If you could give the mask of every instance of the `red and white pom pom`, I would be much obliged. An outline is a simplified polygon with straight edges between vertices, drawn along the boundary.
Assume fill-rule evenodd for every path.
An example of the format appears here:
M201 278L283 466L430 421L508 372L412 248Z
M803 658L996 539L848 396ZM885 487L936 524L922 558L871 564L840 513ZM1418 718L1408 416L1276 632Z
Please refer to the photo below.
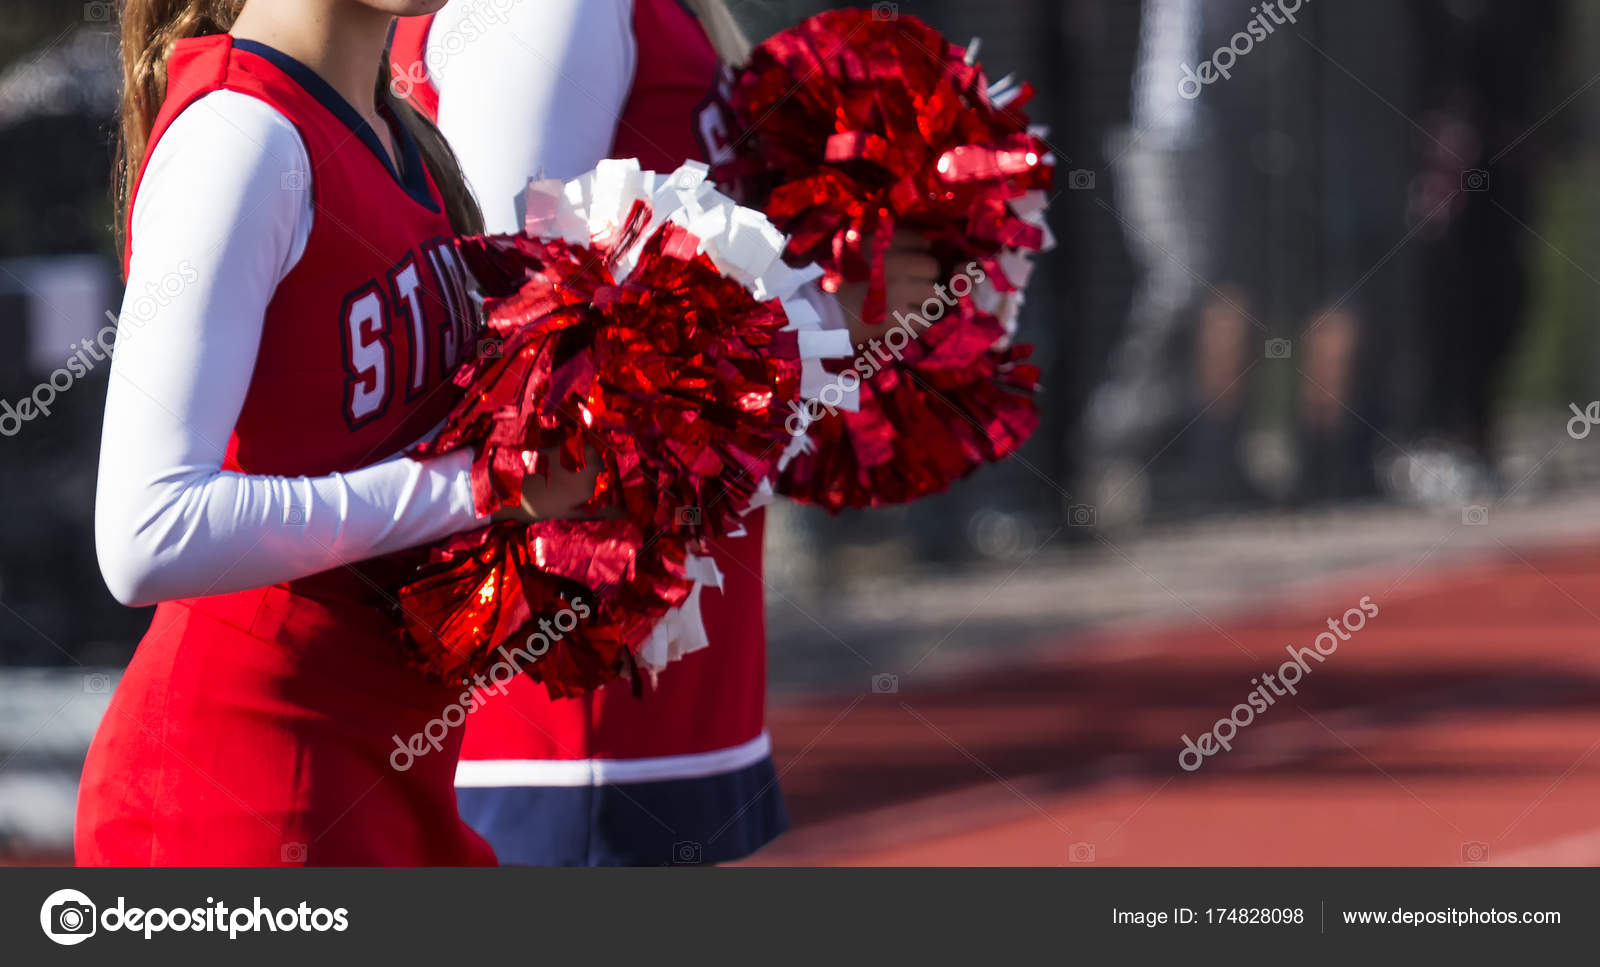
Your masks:
M1022 109L1034 92L1007 79L991 87L976 61L977 43L960 49L916 17L880 18L862 9L821 13L759 45L734 88L733 108L748 130L739 140L745 155L727 167L730 175L766 171L770 178L767 213L791 237L787 259L822 264L829 292L845 282L868 282L865 323L886 324L886 255L897 228L923 235L948 277L966 276L970 286L955 308L927 326L892 363L859 365L860 407L831 406L809 431L813 445L785 469L784 492L831 509L899 503L937 492L980 466L1011 455L1037 427L1036 369L1024 362L1032 348L1013 345L1017 317L1032 268L1030 256L1056 245L1043 216L1056 162L1039 128L1031 127Z
M848 335L823 333L819 314L797 294L821 273L790 268L780 257L787 242L760 214L737 206L707 181L705 165L690 165L666 175L642 171L635 161L609 161L572 182L534 182L528 191L524 234L461 239L457 245L482 290L487 323L501 350L467 364L455 380L467 392L424 455L472 446L474 495L480 514L520 505L525 478L548 473L553 460L573 472L598 455L597 489L579 512L620 514L622 521L542 521L531 527L499 525L481 539L451 541L438 551L433 566L401 595L421 666L445 678L472 671L561 602L583 598L592 615L562 640L560 659L525 669L560 695L585 690L638 668L653 672L706 643L698 609L701 586L721 584L706 541L743 534L742 515L768 498L785 454L797 446L788 424L807 377L825 373L824 359L849 353Z
M1055 250L1057 241L1046 220L1049 198L1047 187L1030 188L1019 195L1006 199L1006 208L1015 221L1030 229L1012 235L1017 243L1001 245L994 261L1005 281L1004 288L990 279L979 285L974 298L981 311L998 317L1006 334L1002 346L1008 346L1015 335L1020 312L1032 274L1034 254ZM984 86L984 95L995 110L1007 114L1017 113L1033 93L1030 85L1016 82L1011 74L998 81ZM1044 149L1048 128L1028 124L1025 133ZM963 62L975 66L981 42L975 37L964 51ZM1054 155L1045 149L1039 156L1039 165L1053 179Z
M847 330L825 328L823 319L805 295L824 273L815 264L792 269L782 258L789 240L762 213L739 205L716 188L707 165L691 161L668 175L642 170L635 160L603 161L593 172L566 183L550 180L531 182L525 200L525 232L533 236L562 238L576 244L589 237L603 244L626 233L628 222L645 205L651 220L631 235L637 240L616 254L617 272L621 278L635 267L646 242L663 224L678 224L699 240L698 251L762 303L778 299L789 322L784 330L795 334L802 365L800 395L783 414L804 412L803 401L813 399L831 379L824 363L850 357L852 350ZM686 602L668 613L637 652L641 666L653 672L709 644L700 608L702 590L708 585L721 591L723 577L712 556L689 553L686 567L694 583ZM776 474L807 446L804 424L786 420L787 443L770 476L764 476L738 512L742 515L772 501ZM735 526L719 536L743 537L743 530Z

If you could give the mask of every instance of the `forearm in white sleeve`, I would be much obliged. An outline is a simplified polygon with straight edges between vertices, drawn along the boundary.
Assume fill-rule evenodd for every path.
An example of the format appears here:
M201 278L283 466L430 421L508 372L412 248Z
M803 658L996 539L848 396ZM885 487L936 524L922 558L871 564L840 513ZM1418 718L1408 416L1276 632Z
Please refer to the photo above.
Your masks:
M160 140L139 189L132 226L133 258L111 371L96 499L96 544L103 575L114 596L132 606L277 584L481 526L472 506L468 452L422 462L400 456L348 473L298 479L223 472L225 447L242 408L259 349L265 311L277 286L303 253L313 219L309 192L291 188L314 177L299 132L275 109L247 95L218 91L189 107Z
M440 95L438 126L456 152L468 182L482 207L489 232L508 233L522 230L522 195L530 178L570 179L591 169L609 155L633 81L638 52L632 26L632 0L516 0L512 3L485 4L480 0L451 0L437 17L429 33L426 64Z

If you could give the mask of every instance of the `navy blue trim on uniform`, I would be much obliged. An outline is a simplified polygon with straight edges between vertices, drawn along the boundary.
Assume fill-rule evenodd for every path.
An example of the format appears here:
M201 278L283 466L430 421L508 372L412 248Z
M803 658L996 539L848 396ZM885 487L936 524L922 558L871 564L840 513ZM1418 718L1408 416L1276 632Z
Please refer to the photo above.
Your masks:
M390 114L388 107L380 102L378 108L388 120L400 154L404 172L396 172L393 159L373 129L356 109L315 71L291 56L258 41L235 38L232 42L234 48L265 58L317 100L371 150L397 183L416 201L432 212L441 210L432 196L419 147L408 129Z
M579 787L530 787L458 788L457 793L462 817L493 845L502 866L658 866L726 863L751 855L790 828L771 758L739 770L703 778Z

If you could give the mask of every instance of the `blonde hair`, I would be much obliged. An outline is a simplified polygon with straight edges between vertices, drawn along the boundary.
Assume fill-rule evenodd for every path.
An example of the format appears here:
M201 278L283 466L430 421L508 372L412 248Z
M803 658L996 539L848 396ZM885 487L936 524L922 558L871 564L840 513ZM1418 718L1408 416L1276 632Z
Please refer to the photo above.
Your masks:
M685 0L686 4L697 16L706 30L721 59L729 65L742 65L748 58L752 46L747 36L727 5L726 0Z
M121 47L124 86L117 177L117 234L125 251L127 217L156 119L166 96L168 62L177 40L226 33L235 23L245 0L125 0L122 6ZM482 231L482 215L467 186L455 156L437 128L391 92L388 57L384 58L376 79L378 95L418 143L424 161L440 191L453 227L458 234L475 234Z

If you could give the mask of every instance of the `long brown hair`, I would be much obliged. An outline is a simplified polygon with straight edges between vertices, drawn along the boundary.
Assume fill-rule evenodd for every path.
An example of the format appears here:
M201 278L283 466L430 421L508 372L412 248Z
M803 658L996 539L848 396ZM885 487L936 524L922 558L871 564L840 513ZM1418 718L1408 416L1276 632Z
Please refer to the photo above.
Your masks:
M166 95L168 62L175 43L181 39L225 33L231 28L244 5L244 0L125 0L122 6L121 47L124 85L117 179L117 233L125 249L128 214L153 127ZM391 92L388 58L384 57L377 79L377 94L416 140L424 161L439 188L453 227L460 235L482 232L482 216L451 149L436 127Z

